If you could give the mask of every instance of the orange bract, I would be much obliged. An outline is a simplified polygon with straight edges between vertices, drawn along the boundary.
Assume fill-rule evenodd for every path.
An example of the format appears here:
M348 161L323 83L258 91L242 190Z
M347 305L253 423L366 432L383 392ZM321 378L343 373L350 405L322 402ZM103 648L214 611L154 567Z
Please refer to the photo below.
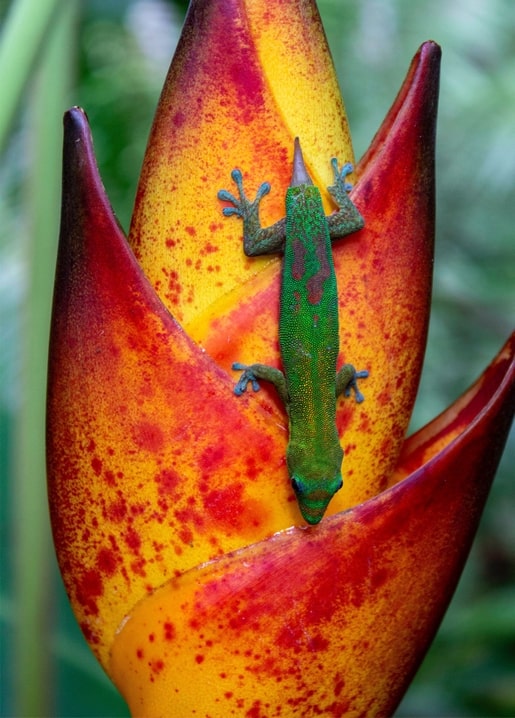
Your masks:
M326 520L316 529L292 529L172 580L132 611L113 646L111 671L134 716L166 715L165 707L172 707L176 716L195 714L224 718L230 714L262 717L312 715L313 705L321 716L391 715L436 632L447 605L445 599L457 582L490 485L484 476L493 476L501 451L489 451L491 434L505 436L510 424L515 393L515 336L479 381L468 393L428 428L424 454L418 451L419 438L409 442L399 472L408 464L413 471L411 478L360 506ZM443 423L449 431L459 411L466 426L458 438L433 455L430 448L439 444Z
M282 217L294 136L300 136L310 174L322 191L331 183L330 158L352 159L347 126L320 20L312 0L193 0L157 113L143 169L129 240L118 227L98 175L86 118L78 107L66 113L61 233L51 334L48 404L48 480L54 538L62 574L77 618L92 648L137 716L218 716L385 715L394 708L430 642L458 579L510 423L513 400L513 345L508 345L470 393L430 426L404 442L421 370L429 313L434 224L434 140L440 52L435 43L424 43L387 118L357 169L352 197L365 219L365 229L333 245L340 299L341 359L369 371L363 404L342 400L337 419L344 451L344 484L319 527L305 529L291 489L285 462L286 418L271 388L237 398L233 393L232 361L279 363L277 339L280 257L249 259L243 255L240 222L223 218L217 191L230 186L230 170L240 166L250 195L266 179L273 188L261 207L264 225Z

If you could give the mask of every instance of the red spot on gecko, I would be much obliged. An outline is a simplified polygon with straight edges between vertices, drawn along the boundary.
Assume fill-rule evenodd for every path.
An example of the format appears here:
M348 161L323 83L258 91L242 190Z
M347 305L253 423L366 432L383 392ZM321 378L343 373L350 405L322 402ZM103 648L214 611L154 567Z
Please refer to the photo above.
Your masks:
M319 265L318 271L309 278L306 283L306 287L308 294L308 302L313 305L319 304L322 299L324 291L324 282L331 276L331 270L323 236L316 239L316 255Z
M297 238L294 238L292 244L293 254L292 277L297 281L303 279L305 272L305 265L306 249L302 241Z

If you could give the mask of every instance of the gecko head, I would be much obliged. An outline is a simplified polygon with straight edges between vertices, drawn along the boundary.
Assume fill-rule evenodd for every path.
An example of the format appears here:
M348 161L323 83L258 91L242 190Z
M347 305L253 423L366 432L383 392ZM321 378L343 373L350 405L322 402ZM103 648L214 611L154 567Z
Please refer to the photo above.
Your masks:
M318 524L321 520L326 510L329 503L334 495L343 485L341 474L339 473L331 479L327 479L319 481L315 481L303 478L298 475L292 475L291 481L301 513L306 522L312 525Z

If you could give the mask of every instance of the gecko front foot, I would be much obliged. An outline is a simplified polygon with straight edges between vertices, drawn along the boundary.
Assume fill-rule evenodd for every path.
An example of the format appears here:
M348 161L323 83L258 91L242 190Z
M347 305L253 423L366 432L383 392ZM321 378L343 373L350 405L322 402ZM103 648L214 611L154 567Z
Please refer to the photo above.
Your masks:
M339 207L342 207L347 198L347 194L352 188L352 184L344 180L349 174L353 172L353 165L350 163L346 163L339 169L337 158L332 158L331 165L333 169L334 185L327 188L337 203Z
M224 207L222 211L225 216L230 216L235 215L241 218L246 222L257 220L259 209L259 204L263 196L270 192L270 184L266 182L259 187L255 200L252 202L246 197L243 187L242 172L238 169L234 169L230 175L238 188L239 198L226 190L223 189L218 192L218 199L229 202L234 206L230 207Z

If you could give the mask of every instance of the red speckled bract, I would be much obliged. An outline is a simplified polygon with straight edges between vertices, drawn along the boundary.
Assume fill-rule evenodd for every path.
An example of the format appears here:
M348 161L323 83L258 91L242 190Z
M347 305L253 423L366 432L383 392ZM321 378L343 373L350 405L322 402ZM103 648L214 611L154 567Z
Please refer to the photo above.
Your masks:
M410 477L368 502L322 522L318 529L291 529L170 581L133 611L113 647L111 672L135 716L160 716L163 704L170 707L169 715L210 717L255 716L391 716L435 634L465 561L511 423L515 396L515 338L514 336L473 388L427 429L424 457ZM407 445L403 462L412 463L422 437L416 435ZM467 427L455 440L451 432L458 414ZM449 433L443 449L441 443L444 427ZM490 436L500 439L493 448ZM165 627L173 622L173 632Z
M78 108L67 113L65 124L64 202L53 314L49 382L48 473L54 535L63 573L82 626L101 654L129 605L173 575L242 545L272 534L278 526L295 522L295 507L284 470L285 432L277 429L274 414L256 401L239 400L233 393L231 381L184 333L149 286L113 217L95 168L86 118ZM105 624L111 624L111 633L105 634Z
M242 251L241 222L223 216L218 190L231 188L231 170L239 166L250 197L264 180L272 186L260 209L265 226L283 216L295 137L300 137L305 163L328 213L335 210L326 188L332 183L330 160L353 161L343 104L314 0L192 0L179 45L163 90L145 158L128 241L116 221L98 176L86 114L76 107L65 115L62 216L51 332L48 396L48 483L52 525L59 564L76 617L91 647L137 717L288 718L307 716L390 716L428 647L451 596L466 558L513 414L514 337L469 392L419 433L404 440L420 376L428 323L434 236L434 146L440 51L436 43L426 42L416 55L400 93L354 175L352 197L365 220L365 229L332 244L339 295L340 361L370 372L360 386L365 402L339 401L336 420L345 456L342 468L344 483L318 527L306 528L291 489L286 465L287 419L272 388L235 397L233 362L280 364L278 334L280 257L247 258ZM319 298L320 280L310 287L312 301Z

